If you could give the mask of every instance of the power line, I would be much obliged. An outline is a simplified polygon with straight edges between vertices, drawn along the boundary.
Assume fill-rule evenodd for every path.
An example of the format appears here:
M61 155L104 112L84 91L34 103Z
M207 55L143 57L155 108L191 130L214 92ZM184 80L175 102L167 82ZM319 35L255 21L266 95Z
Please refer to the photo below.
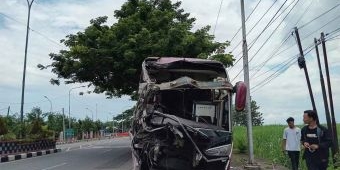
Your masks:
M340 34L339 34L337 35L336 35L332 37L330 37L325 40L330 41L331 41L339 39L339 38L336 37L340 37Z
M274 5L277 1L278 0L275 0L272 4L267 10L260 18L255 24L249 31L247 34L247 35L251 33L253 29L257 26L264 17L270 10ZM286 0L283 5L287 2ZM279 10L278 11L283 7L281 6Z
M270 69L261 75L260 75L254 78L262 77L261 76L266 74L268 72L273 70L277 67L280 65L278 65ZM312 48L314 44L313 44L309 46L303 51L307 51L305 50ZM283 62L283 63L287 62L291 59L289 59ZM307 55L309 53L308 51ZM296 57L295 55L294 57Z
M278 76L278 75L286 70L292 65L296 62L295 61L296 56L292 57L291 56L290 60L283 65L281 65L281 67L273 73L258 84L251 88L250 90L256 89L252 92L258 91L257 90L267 84L274 79L274 77ZM279 64L278 66L280 66Z
M43 37L49 41L63 48L65 47L63 46L59 43L55 41L43 34L35 30L31 29L32 32L34 32Z
M238 73L232 80L231 82L232 82L241 74L244 69L242 68Z
M0 15L2 15L7 18L20 24L25 25L27 25L19 21L14 18L11 17L4 13L0 12Z
M217 25L220 14L223 2L223 0L221 0L221 2L219 8L218 14L216 20L213 32L213 35L215 35L215 32Z
M277 15L281 9L282 9L285 4L286 4L287 0L285 0L285 1L280 7L275 14L268 23L265 27L255 39L250 43L250 47L247 49L250 50L252 48L257 41L262 35L269 27L273 22L275 22L276 19L279 18L280 15L283 14L284 10L278 17ZM288 7L292 4L291 2ZM292 2L296 2L294 1L296 0L292 1Z
M284 39L281 43L279 47L274 50L274 54L273 52L272 55L269 56L265 61L260 64L260 68L256 70L254 74L253 74L251 78L253 78L265 65L267 63L276 56L273 56L278 52L281 47L291 38L291 34L288 34L287 38Z
M306 36L302 38L302 41L309 37L310 36L314 33L320 30L324 27L340 17L340 16L339 16L335 17L335 18L328 22L318 29L310 33ZM320 15L312 20L312 21L309 22L311 22L317 19L324 15L330 11L334 9L340 5L339 3L338 5L337 5L325 12ZM274 53L274 56L271 57L273 57L277 56L282 53L293 47L294 45L291 46L277 53ZM300 22L300 21L303 17L306 12L303 12L305 13L301 16L297 22L297 23ZM237 78L243 70L241 70L233 80ZM242 56L241 56L234 65L234 66L241 60ZM312 2L311 2L308 7L307 7L305 11L309 9L312 4ZM300 28L304 27L309 24L306 24L301 27ZM234 67L232 67L228 70L232 70L230 69ZM334 31L336 31L335 29Z
M278 0L275 0L272 4L267 10L260 18L250 30L246 35L249 35L253 29L257 26L264 17L270 10L274 5L277 1ZM237 44L231 51L232 53L242 42L242 40L240 40ZM239 31L241 29L240 27Z
M233 65L233 66L232 66L228 69L228 73L232 68L235 68L233 67L244 57L242 56L240 57L239 58ZM241 51L241 53L242 53L242 52Z
M326 36L329 36L336 33L340 31L340 28L338 28L326 34Z
M51 42L59 46L64 48L64 46L63 46L59 43L55 41L47 36L38 31L34 30L30 27L29 26L29 31L30 29L33 33L34 32L39 35ZM23 23L12 17L11 17L8 15L4 13L0 12L0 16L1 15L7 18L20 24L25 26L27 25Z
M269 40L277 30L279 27L291 12L295 7L299 1L300 0L297 0L295 4L294 5L290 10L285 16L283 19L272 32L270 35L264 42L261 46L252 57L249 61L250 63L254 58L264 46ZM291 4L288 6L289 7Z
M260 75L259 75L253 79L256 79L262 76L263 76L269 72L279 67L281 65L279 64L278 64L273 67L269 69L265 72ZM297 57L295 56L291 57L293 58L289 58L282 63L286 63L290 61L291 59Z
M340 3L336 5L323 13L313 19L299 27L298 29L300 29L308 25L319 18L333 10L339 6L340 6Z
M326 26L334 21L338 19L340 19L340 14L338 15L329 21L328 22L317 29L313 31L306 35L303 39L305 39L310 36L317 32L318 31L319 31ZM334 31L336 31L335 29Z
M268 27L274 22L275 22L276 19L279 18L279 17L285 10L289 8L289 7L294 1L287 6L279 16L276 17L276 16L278 13L280 11L287 1L287 0L281 5L281 6L276 13L271 19L266 26L261 32L252 42L253 44L247 49L250 50L251 48ZM271 34L256 53L249 61L250 62L262 48L268 41L275 32L277 29L288 15L289 15L292 10L296 5L299 1L300 0L297 0L295 4L284 18ZM232 79L232 81L236 79L240 74L243 70L243 67L238 74Z
M7 106L6 108L0 109L0 111L5 110L9 109L8 108Z
M302 19L308 11L309 9L312 5L315 0L311 0L309 5L307 7L299 18L297 22L296 21L295 25L299 25L298 24Z
M303 41L305 40L316 32L319 31L326 26L332 22L337 19L339 19L340 15L339 15L333 19L320 27L317 29L309 33L300 40ZM276 54L273 56L272 57L278 56L279 55L286 51L295 46L295 44L294 44L290 46L281 51L280 51ZM328 34L331 34L333 32L339 31L340 29L339 27L338 29L334 30L333 31Z
M258 6L262 0L259 0L255 7L254 8L251 12L246 19L246 23L250 17L257 8ZM239 28L230 41L231 43L233 40L240 31L242 27L239 27Z
M275 0L272 4L267 10L260 18L256 23L250 30L247 34L247 35L250 34L250 33L259 23L270 10L274 5L277 1L278 0ZM288 0L286 0L276 13L274 16L269 22L262 32L262 33L259 33L261 34L273 23L270 21L272 21L283 6L287 1ZM230 51L232 52L241 44L242 40ZM234 65L236 65L243 57L244 56L240 56L240 57ZM238 56L243 53L241 51L240 54L236 55ZM229 70L230 70L234 67L232 66ZM249 50L251 47L248 48L248 49ZM260 35L257 37L259 38Z
M284 71L291 67L295 62L294 62L288 62L279 69L264 80L261 82L259 83L262 85L257 85L250 89L258 88L253 91L254 92L255 92L266 85L273 80L279 76L283 73L284 73ZM312 51L315 47L314 48L314 44L311 45L305 49L304 50L304 51L308 51L304 54L306 55ZM294 61L294 59L299 55L295 55L294 58L292 57L293 60L292 61Z
M286 64L285 64L275 72L260 83L260 84L264 84L262 83L265 82L269 80L270 78L274 76L274 74L278 73L279 71L284 69L285 67L283 66L291 65L288 63L290 63L298 56L300 55L296 55L294 56L287 61L286 60ZM303 50L306 51L309 49L309 51L304 54L306 55L310 52L315 48L313 43L312 45L311 45ZM256 86L251 89L253 89L259 86L259 84L257 85ZM275 68L270 69L272 70ZM292 65L294 63L293 61Z

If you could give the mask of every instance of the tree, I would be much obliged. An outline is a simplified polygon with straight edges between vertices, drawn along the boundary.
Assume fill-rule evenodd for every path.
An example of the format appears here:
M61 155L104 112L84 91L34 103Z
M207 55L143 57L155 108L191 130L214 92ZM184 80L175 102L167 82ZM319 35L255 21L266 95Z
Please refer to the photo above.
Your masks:
M231 54L225 54L224 49L229 46L229 42L213 42L214 36L209 35L210 26L206 26L193 32L191 31L196 18L189 17L190 13L184 13L184 10L180 8L181 2L172 3L171 0L129 0L123 5L120 10L116 10L114 15L119 21L110 26L106 25L107 16L99 17L90 21L90 25L83 32L67 35L65 39L61 40L70 50L62 50L57 53L51 53L50 57L53 61L51 65L45 66L39 64L38 67L42 69L52 67L52 72L57 75L57 79L51 79L50 83L60 85L60 79L66 79L64 83L82 83L87 82L90 86L94 86L94 92L99 93L105 93L109 97L119 97L122 95L135 95L141 70L141 63L147 57L155 56L156 57L166 56L179 57L206 58L209 56L213 59L223 62L226 66L230 66L234 60Z
M47 121L46 123L49 130L52 130L56 132L60 132L63 131L63 115L58 113L57 114L53 113L48 113L47 116Z
M42 126L44 123L44 119L47 115L48 114L43 114L41 109L39 107L35 107L30 111L32 112L26 113L27 121L31 123L35 121L38 121Z
M92 120L91 118L90 120L90 118L86 116L86 118L82 121L81 122L81 128L83 131L84 132L89 132L94 130L94 124Z
M94 131L98 131L102 129L103 129L104 125L100 120L98 120L92 123L94 123Z
M18 114L19 113L15 113L17 114L9 115L3 118L7 121L6 122L8 129L8 131L13 133L17 135L18 136L19 136L20 122L20 118Z
M132 119L131 118L133 115L133 111L135 110L135 106L131 108L124 111L120 114L116 115L113 119L119 122L121 121L121 123L122 123L124 127L122 128L127 129L131 127L131 123ZM121 128L121 126L118 127Z
M263 122L264 120L262 116L263 116L263 113L262 113L257 110L261 107L257 106L256 101L252 100L251 103L251 109L252 125L255 126L259 126L263 125ZM247 115L246 111L238 112L237 113L235 109L233 109L234 114L233 115L233 119L234 125L248 126L247 125Z

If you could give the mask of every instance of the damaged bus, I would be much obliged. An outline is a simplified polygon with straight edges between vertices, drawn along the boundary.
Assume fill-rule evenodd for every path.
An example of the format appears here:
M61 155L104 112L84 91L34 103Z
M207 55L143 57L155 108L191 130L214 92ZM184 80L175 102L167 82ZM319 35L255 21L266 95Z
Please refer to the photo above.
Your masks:
M232 97L235 96L235 109L239 111L244 110L246 95L246 87L244 83L240 82L233 86L230 82L225 66L221 63L217 61L192 58L160 57L150 57L145 59L142 65L142 70L138 92L139 98L134 112L131 131L132 143L132 153L134 170L222 170L229 169L233 143L232 140Z

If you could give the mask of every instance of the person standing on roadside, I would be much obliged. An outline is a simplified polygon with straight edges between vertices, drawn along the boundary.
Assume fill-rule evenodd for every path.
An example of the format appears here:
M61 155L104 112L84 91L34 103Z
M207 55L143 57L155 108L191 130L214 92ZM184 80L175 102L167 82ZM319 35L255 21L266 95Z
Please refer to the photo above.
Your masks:
M304 150L303 158L305 159L308 170L326 170L328 166L329 148L332 144L332 137L329 131L323 126L317 123L318 121L318 117L316 111L312 110L306 110L305 112L304 110L303 120L305 124L308 124L302 128L301 133L302 134L301 138L301 142L303 146L305 151Z
M292 170L298 170L300 154L300 148L301 132L300 128L296 127L294 123L294 118L290 117L286 120L286 121L288 125L289 126L284 129L283 137L282 148L282 150L284 154L288 153L288 155L291 161L291 164Z

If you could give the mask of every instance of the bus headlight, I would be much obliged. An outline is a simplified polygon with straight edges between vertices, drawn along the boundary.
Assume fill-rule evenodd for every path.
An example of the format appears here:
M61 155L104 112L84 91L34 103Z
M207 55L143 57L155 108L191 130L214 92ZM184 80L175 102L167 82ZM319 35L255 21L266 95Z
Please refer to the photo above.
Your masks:
M232 147L232 145L230 144L226 145L224 145L208 149L205 152L205 154L209 156L218 156L225 157L229 155L231 151Z

